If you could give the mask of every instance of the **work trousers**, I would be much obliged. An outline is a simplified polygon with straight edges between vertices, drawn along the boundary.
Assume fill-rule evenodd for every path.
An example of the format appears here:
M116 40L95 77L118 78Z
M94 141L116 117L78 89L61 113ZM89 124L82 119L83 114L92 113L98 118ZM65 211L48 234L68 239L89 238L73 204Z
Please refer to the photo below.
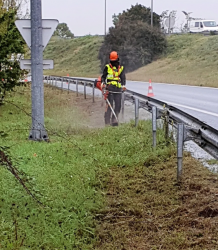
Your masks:
M113 85L107 85L107 90L109 91L108 100L109 101L111 105L114 110L117 117L117 119L121 110L122 91L120 87L119 88ZM105 121L105 124L108 125L116 126L118 125L118 121L116 119L114 115L113 116L111 109L106 101ZM111 113L112 115L112 117L111 118Z

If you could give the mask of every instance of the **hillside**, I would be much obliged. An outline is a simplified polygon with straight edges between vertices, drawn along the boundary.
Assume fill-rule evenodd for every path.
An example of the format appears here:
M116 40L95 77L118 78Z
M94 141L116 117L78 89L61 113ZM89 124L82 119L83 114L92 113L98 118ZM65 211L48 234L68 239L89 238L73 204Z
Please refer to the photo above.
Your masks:
M97 57L99 49L103 39L97 36L95 37L87 36L82 38L70 39L62 39L57 37L53 37L49 43L44 53L44 59L53 59L55 66L54 70L45 71L44 73L47 74L61 75L65 76L69 73L71 77L72 76L95 77L99 75L100 69L100 62Z
M127 78L130 80L147 81L151 78L153 82L159 82L191 85L204 86L218 87L218 36L211 36L207 37L200 35L172 35L168 40L168 49L167 54L160 59L146 66L141 68L136 71L129 74Z
M148 65L126 75L128 80L147 81L151 78L153 82L158 82L204 86L218 87L218 36L211 36L207 37L200 35L172 35L168 40L168 48L166 54L161 58ZM44 59L54 59L55 65L55 69L53 70L45 71L45 74L64 75L70 74L70 76L87 77L97 77L100 72L100 62L97 57L103 38L96 36L95 37L87 36L82 38L72 39L61 39L57 37L52 38L44 53Z

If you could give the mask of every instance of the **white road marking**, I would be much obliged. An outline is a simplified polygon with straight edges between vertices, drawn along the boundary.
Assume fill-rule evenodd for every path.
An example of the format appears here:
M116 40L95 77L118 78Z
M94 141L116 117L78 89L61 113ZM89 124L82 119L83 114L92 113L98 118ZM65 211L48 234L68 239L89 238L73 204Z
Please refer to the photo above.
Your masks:
M166 104L170 104L176 106L181 107L195 111L206 114L218 117L218 113L215 113L200 109L199 109L192 107L188 106L175 103L169 102L162 100L161 101L168 103Z
M218 90L218 88L210 87L198 86L188 85L182 84L184 85L180 84L164 83L160 83L154 82L151 84L167 85L179 86L180 88L180 86L183 87L197 88L202 89L202 88L205 89L203 88L207 89L211 89ZM149 84L149 82L136 81L132 80L126 80L129 82L133 82L131 83L135 82L140 83L144 83Z

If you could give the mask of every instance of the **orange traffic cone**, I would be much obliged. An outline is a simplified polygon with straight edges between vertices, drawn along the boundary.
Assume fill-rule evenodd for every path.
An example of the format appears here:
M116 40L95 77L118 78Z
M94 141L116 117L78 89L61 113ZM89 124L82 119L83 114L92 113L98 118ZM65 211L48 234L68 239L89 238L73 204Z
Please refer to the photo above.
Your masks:
M67 77L69 77L69 74L67 74ZM68 84L68 81L65 83Z
M148 94L147 96L150 97L154 97L153 89L151 81L151 78L149 81Z

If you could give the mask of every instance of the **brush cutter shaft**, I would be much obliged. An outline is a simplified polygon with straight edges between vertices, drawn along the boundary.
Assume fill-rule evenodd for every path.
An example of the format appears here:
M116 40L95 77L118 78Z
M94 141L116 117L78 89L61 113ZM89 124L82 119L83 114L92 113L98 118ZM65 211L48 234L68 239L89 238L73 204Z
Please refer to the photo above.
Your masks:
M118 123L119 123L119 122L114 110L111 105L108 99L106 99L107 102L112 112Z

